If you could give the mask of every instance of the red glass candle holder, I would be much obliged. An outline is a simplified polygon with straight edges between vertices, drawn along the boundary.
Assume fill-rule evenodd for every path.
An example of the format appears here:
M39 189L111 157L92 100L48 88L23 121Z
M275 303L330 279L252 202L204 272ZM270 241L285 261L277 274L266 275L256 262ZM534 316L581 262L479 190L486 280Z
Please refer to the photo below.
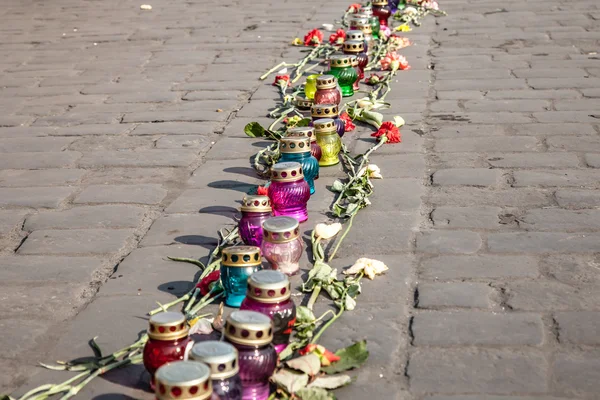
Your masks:
M204 363L210 368L210 374L212 382L213 392L219 400L241 400L243 390L239 374L238 351L230 344L225 342L215 341L204 341L194 344L189 355L190 359Z
M309 184L305 181L302 167L300 163L296 162L282 162L274 165L271 169L271 183L268 189L268 195L273 205L273 212L275 216L289 216L294 218L301 222L308 220L307 204L310 197L310 189Z
M156 373L156 387L155 392L157 400L179 400L183 399L192 400L205 400L213 398L213 389L210 377L210 370L205 364L195 361L176 361L178 362L169 363L159 368Z
M256 273L251 276L248 281L248 291L245 299L239 310L246 310L257 311L270 317L274 323L273 344L278 354L284 350L289 343L290 336L296 319L296 308L291 298L291 289L289 280L285 274L278 271L264 270Z
M260 247L263 235L262 228L262 223L272 216L272 211L271 202L268 196L252 195L246 195L242 201L242 205L240 209L242 216L238 224L240 236L245 244Z
M373 15L379 18L379 22L381 27L388 27L388 20L391 15L391 10L388 4L388 0L374 0L372 4Z
M279 270L289 275L293 275L299 271L299 261L301 257L303 245L299 232L299 222L294 218L285 216L269 218L263 225L263 230L264 236L261 250L268 261L275 270Z
M335 104L339 106L342 96L341 90L338 85L337 78L332 75L322 75L317 78L317 90L314 97L314 104Z
M151 377L150 385L153 390L155 386L155 373L161 366L167 363L176 361L183 360L188 349L193 343L189 337L189 331L184 314L176 312L162 312L151 317L149 321L149 327L147 332L149 337L143 352L143 362L146 369L149 373Z
M271 343L273 338L273 323L268 316L254 311L242 310L233 312L227 317L224 329L224 338L237 349L239 354L239 373L242 383L244 400L266 400L269 396L269 379L275 370L278 358L277 353Z

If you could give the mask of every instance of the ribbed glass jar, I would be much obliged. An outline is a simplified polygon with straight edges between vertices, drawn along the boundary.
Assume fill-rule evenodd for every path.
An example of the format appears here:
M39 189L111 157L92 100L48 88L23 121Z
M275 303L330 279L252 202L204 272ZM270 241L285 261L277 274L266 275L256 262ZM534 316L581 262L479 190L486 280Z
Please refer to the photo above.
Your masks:
M289 279L284 273L277 271L264 270L256 273L251 276L248 281L248 291L245 299L240 307L240 310L250 310L259 312L268 316L272 319L274 327L273 339L272 343L278 353L284 350L289 343L291 334L296 318L296 308L294 303L291 299L291 291Z
M310 139L311 149L311 154L319 161L322 155L320 146L316 143L316 135L313 127L297 127L289 129L288 130L286 135L290 137L307 137ZM318 173L314 180L318 179Z
M247 280L251 274L261 269L262 264L262 260L260 248L255 246L235 246L223 249L221 268L221 282L225 290L226 297L225 302L227 306L238 308L245 297L246 292Z
M364 34L361 30L355 29L354 30L350 30L346 31L346 41L355 40L362 41L364 45L364 51L368 53L368 43L365 39Z
M312 74L314 75L310 75L306 78L306 82L304 88L304 93L307 99L311 100L313 99L317 89L317 79L319 76L319 74Z
M345 122L339 116L338 106L334 104L319 104L317 105L313 105L311 109L312 125L319 120L325 118L330 118L334 120L336 126L336 130L339 136L343 137L345 130Z
M314 178L319 174L319 163L317 159L311 155L310 139L305 137L285 137L280 140L280 157L279 162L297 162L301 164L305 181L309 184L311 195L315 193Z
M336 77L340 86L343 97L349 97L354 95L354 91L353 86L358 77L358 75L355 69L352 65L352 56L344 55L332 55L330 58L330 69L329 74Z
M271 169L271 182L268 189L268 195L273 205L273 214L276 216L289 216L294 218L301 222L308 220L307 204L310 197L310 188L308 184L304 179L302 165L297 162L285 162L275 164Z
M365 51L370 55L375 48L375 41L372 32L372 27L369 21L367 24L363 25L359 25L355 28L362 31L364 36L364 39L367 44L365 47Z
M317 141L322 150L322 157L318 164L323 167L335 165L339 163L339 158L338 156L341 149L341 140L335 129L335 122L331 119L322 119L315 123L315 130L317 137Z
M339 106L341 102L342 96L341 90L338 84L337 78L332 75L322 75L317 78L317 90L315 94L314 100L314 104L335 104Z
M273 270L279 270L288 275L294 275L300 270L299 262L302 254L303 244L299 232L299 222L295 218L286 216L272 217L264 223L263 227L264 237L261 249L265 257L269 262Z
M388 27L388 20L391 15L391 10L388 4L388 0L374 0L372 5L373 11L374 16L378 17L380 26L383 27Z
M273 324L269 316L253 311L241 310L230 313L226 320L224 331L225 340L230 343L239 351L239 373L243 388L243 400L266 400L269 396L269 379L275 370L278 359L277 353L271 343L273 338Z
M272 211L271 202L268 196L252 195L246 195L242 201L242 205L240 210L242 215L238 223L239 234L245 244L260 247L263 235L262 228L262 223L272 216Z
M177 312L163 312L152 316L149 320L149 327L147 333L149 338L144 347L143 354L143 363L151 378L150 383L151 390L155 390L155 372L164 364L184 359L187 347L192 345L192 343L189 337L189 331L184 314Z
M364 69L367 65L369 60L368 56L364 50L364 44L362 41L354 40L352 41L346 41L343 45L343 50L344 54L355 55L357 63L356 65L358 76L357 82L361 81L364 77Z
M207 340L195 343L189 354L189 359L205 363L210 369L210 373L213 389L213 394L220 400L241 400L243 390L239 373L238 353L234 346L225 342Z

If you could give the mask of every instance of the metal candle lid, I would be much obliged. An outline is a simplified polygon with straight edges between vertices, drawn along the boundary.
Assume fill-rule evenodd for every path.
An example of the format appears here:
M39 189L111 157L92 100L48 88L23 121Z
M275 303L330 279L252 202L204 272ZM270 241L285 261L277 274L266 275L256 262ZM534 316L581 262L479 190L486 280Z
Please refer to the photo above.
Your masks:
M343 50L344 52L353 53L359 53L364 52L364 40L350 40L343 43Z
M280 149L281 153L303 153L310 152L310 139L307 137L285 137L280 140Z
M204 341L194 344L190 353L190 359L205 363L210 369L210 376L212 380L223 379L229 378L237 374L239 370L237 349L230 344L225 342L215 341Z
M329 89L336 88L337 86L337 79L335 76L331 75L322 75L318 77L317 78L317 89Z
M334 131L334 132L337 130L334 119L328 118L324 118L313 122L316 134L329 132Z
M347 40L357 40L364 41L364 35L362 31L360 30L350 30L346 32L346 33Z
M150 317L149 321L148 336L152 339L166 341L176 340L188 336L189 332L185 317L182 313L176 312L162 312Z
M359 13L362 14L366 15L366 16L370 17L373 15L373 11L371 6L363 6L359 9Z
M299 237L299 222L295 218L286 216L279 216L277 217L272 217L266 220L263 224L263 230L264 240L271 243L285 243L293 241Z
M359 25L369 24L369 18L367 15L355 14L349 18L349 24L351 28L353 28Z
M278 303L289 299L291 295L290 284L288 277L283 272L272 270L264 270L253 273L248 279L248 288L246 296L263 303Z
M296 128L291 128L287 130L287 136L290 137L306 137L310 138L311 143L316 141L316 136L313 127L294 127Z
M305 95L300 94L296 96L295 101L295 105L300 109L306 110L310 108L313 103L313 100L311 99L306 98Z
M238 310L230 313L226 320L224 330L226 339L232 343L251 346L263 346L271 343L273 338L273 324L271 318L263 314L254 311L242 310Z
M388 0L373 0L372 4L376 6L387 6L388 4Z
M351 67L352 65L351 56L349 55L332 55L330 58L330 64L331 68L338 68Z
M372 33L372 26L368 23L364 24L360 23L362 24L358 24L355 26L356 28L361 30L365 36L373 34Z
M240 210L244 212L272 212L272 206L270 198L268 196L258 195L246 195L242 201L242 205Z
M260 248L255 246L235 246L223 249L222 254L222 265L230 267L245 267L261 265L262 261Z
M338 110L338 106L334 104L318 104L311 107L311 116L314 118L333 118L337 117L339 112Z
M271 180L279 182L289 182L299 180L304 178L304 176L301 164L297 162L282 162L274 164L271 168Z
M202 363L195 361L178 361L163 365L156 371L155 376L156 384L155 393L158 400L184 399L187 400L202 400L209 399L212 395L212 383L210 379L210 371L208 367Z

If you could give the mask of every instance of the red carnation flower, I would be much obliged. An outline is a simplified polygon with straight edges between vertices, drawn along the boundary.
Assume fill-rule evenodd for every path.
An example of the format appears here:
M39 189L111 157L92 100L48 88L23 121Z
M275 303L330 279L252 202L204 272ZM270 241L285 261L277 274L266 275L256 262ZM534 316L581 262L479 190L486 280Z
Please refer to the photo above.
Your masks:
M316 46L323 42L323 33L317 29L313 29L307 33L304 38L304 44L307 46Z
M204 296L208 294L214 285L214 284L220 280L220 272L221 271L217 270L213 272L204 277L196 286L196 287L200 289L200 292L202 296Z
M385 135L387 138L387 143L391 144L396 143L401 143L401 135L399 130L393 122L386 121L388 122L383 122L377 132L374 133L370 136L374 137L379 138Z
M267 196L268 194L268 188L267 188L264 186L258 186L257 193L257 195L262 195Z
M354 130L356 126L355 125L352 119L347 112L344 111L343 113L339 115L339 118L343 120L345 124L345 132L349 132Z
M338 29L335 34L330 35L329 40L330 44L343 44L346 38L346 34L344 30L342 29Z

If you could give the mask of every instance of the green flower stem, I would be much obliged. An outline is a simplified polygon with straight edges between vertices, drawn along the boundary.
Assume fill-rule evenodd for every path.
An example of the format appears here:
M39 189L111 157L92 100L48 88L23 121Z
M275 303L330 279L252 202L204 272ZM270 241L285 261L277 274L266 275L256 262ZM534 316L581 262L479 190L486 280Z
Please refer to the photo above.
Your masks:
M344 307L343 303L338 313L324 324L322 328L319 331L312 339L310 342L312 344L316 344L320 338L327 328L329 328L343 313L345 309L345 305Z
M196 259L191 258L187 258L173 257L167 256L168 259L173 261L180 262L192 263L192 264L196 265L203 270L205 269L205 265L203 263Z
M289 67L297 65L292 63L281 62L281 63L275 66L268 71L259 78L260 80L264 80L265 79L272 73L276 71L282 67Z
M346 228L344 232L336 244L336 245L332 253L329 257L328 262L331 262L335 256L341 244L349 232L352 227L354 218L360 208L358 208L351 216Z
M307 304L307 308L309 308L312 312L315 303L322 289L322 285L319 283L314 287L310 298Z
M171 302L164 304L157 302L159 306L159 308L150 311L148 314L150 316L154 315L158 313L168 311L168 309L180 303L187 301L190 297L190 293L188 293L183 296Z
M222 291L211 298L209 297L212 293L213 290L211 288L211 292L202 298L199 303L191 309L191 311L187 314L191 317L195 317L198 312L207 305L216 300L224 296L225 293ZM213 289L215 288L214 286Z

